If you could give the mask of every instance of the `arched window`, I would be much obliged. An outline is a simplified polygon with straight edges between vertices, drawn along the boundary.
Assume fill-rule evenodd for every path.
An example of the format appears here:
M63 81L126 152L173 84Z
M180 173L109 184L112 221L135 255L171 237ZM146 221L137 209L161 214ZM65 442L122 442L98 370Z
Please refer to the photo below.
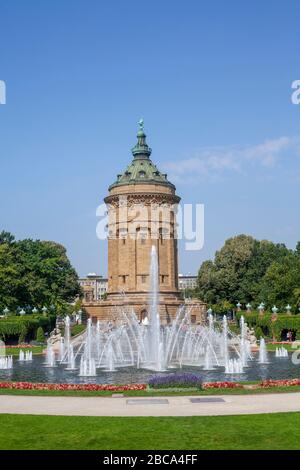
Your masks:
M142 323L146 323L144 324L148 323L148 313L146 309L143 309L140 314L140 322Z
M141 319L144 319L148 314L147 310L145 309L144 308L141 312Z
M159 236L160 244L163 245L164 241L164 232L162 227L160 227L159 230Z

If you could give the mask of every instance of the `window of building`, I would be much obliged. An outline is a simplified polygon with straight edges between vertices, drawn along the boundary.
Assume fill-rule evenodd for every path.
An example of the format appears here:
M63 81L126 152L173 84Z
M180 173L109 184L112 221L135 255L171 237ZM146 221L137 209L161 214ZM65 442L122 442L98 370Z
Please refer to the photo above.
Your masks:
M148 237L148 231L146 227L142 227L137 229L137 237L140 241L141 244L146 244L146 241Z
M146 232L142 232L140 236L141 244L145 245L146 243L147 238L147 234Z
M159 239L161 244L165 244L164 243L165 240L170 238L170 231L165 227L160 227L159 230Z
M194 324L196 323L196 315L191 315L191 323Z
M142 275L141 277L141 281L142 283L146 283L147 276L146 275Z
M162 246L164 242L163 235L163 228L159 228L159 237L160 243Z
M140 317L140 321L142 321L146 319L144 318L148 318L148 313L146 309L143 309L141 312Z

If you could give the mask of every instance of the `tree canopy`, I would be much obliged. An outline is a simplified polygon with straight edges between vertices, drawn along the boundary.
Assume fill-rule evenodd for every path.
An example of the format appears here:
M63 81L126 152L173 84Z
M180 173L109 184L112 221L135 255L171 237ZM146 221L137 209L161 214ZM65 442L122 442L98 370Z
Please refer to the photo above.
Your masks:
M7 306L11 311L15 309L19 306L23 307L30 306L40 307L55 305L73 301L75 297L81 293L77 274L75 270L72 266L67 256L65 247L57 243L50 241L44 241L28 239L16 241L13 235L4 231L0 233L0 310Z
M283 244L278 244L265 240L259 241L248 235L239 235L227 240L221 250L216 252L214 260L205 261L201 266L198 275L198 292L200 297L210 304L221 304L225 302L229 302L234 305L239 301L243 303L264 301L269 307L275 304L282 307L291 302L296 308L300 299L300 241L294 251L289 249Z

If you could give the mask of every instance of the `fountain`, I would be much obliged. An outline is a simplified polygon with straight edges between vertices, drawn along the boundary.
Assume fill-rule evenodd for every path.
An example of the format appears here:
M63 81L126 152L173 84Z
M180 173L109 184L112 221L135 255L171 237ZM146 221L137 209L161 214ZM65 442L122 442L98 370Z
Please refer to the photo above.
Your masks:
M82 376L87 376L89 377L96 376L96 367L94 359L92 358L88 361L87 362L83 355L81 358L80 365L80 371L79 375Z
M75 370L76 368L74 351L74 347L71 341L70 321L70 317L66 315L65 323L65 327L64 338L60 340L60 363L66 363L67 365L66 370Z
M277 347L275 353L275 357L284 358L288 357L288 353L287 349L286 349L283 347Z
M204 370L212 370L214 369L213 364L213 362L210 348L211 347L207 346L205 352L204 366Z
M228 362L229 353L228 350L228 327L227 318L225 314L223 317L223 353L225 366L225 368Z
M112 372L116 370L114 364L114 357L112 344L110 343L108 347L107 354L107 368L104 370Z
M20 350L19 353L19 361L24 362L22 361L28 362L32 361L32 351L25 351L25 354L23 350Z
M25 361L32 361L32 351L26 351L25 356Z
M52 344L48 341L46 353L46 359L45 366L48 367L55 367L56 365L56 363L55 352Z
M25 354L23 350L20 350L19 353L19 361L24 361L25 359Z
M66 370L76 370L75 358L74 353L74 349L72 344L69 344L68 348L67 349L67 365Z
M243 373L243 363L241 359L234 358L228 360L225 367L225 373L228 374L239 374Z
M262 364L268 363L268 359L267 350L266 346L265 339L261 337L260 341L259 352L259 363Z
M13 360L12 356L1 356L0 359L0 369L6 369L4 370L12 369L13 367Z
M163 351L164 347L163 343L164 339L161 329L160 321L160 317L158 309L158 263L156 250L155 246L152 246L151 253L150 275L151 297L149 326L145 325L147 327L146 334L147 338L146 340L148 348L148 352L145 366L158 371L163 371L165 368Z
M92 333L92 323L91 319L88 319L87 326L86 336L86 340L84 345L84 349L80 362L80 376L95 376L96 374L96 366L95 359L92 355L92 344L93 340ZM98 333L99 336L99 330L97 333Z
M242 316L240 321L241 331L240 337L230 331L226 315L221 323L217 322L210 311L208 318L208 324L204 323L199 325L191 324L191 310L186 306L180 307L172 324L162 326L160 321L159 308L159 298L158 265L156 247L151 248L150 277L149 313L140 324L134 311L128 308L120 309L114 325L110 323L97 321L96 325L88 318L86 331L71 340L70 327L70 318L66 316L64 338L61 340L59 358L61 364L67 364L67 370L74 370L79 367L79 376L95 377L98 367L112 373L123 367L132 367L157 371L162 371L181 368L185 366L194 367L201 367L206 370L212 370L219 367L223 367L227 373L242 373L243 369L252 358L250 350L250 343L247 338L247 326ZM49 349L48 365L55 363L55 358Z
M250 343L247 338L247 325L244 320L244 316L241 316L240 321L240 359L244 368L245 366L246 368L248 359L251 359L251 354Z
M62 361L64 356L65 350L64 338L62 337L60 338L59 351L59 360Z
M65 323L64 339L63 344L64 342L64 351L69 349L71 335L70 330L70 317L68 316L66 316Z

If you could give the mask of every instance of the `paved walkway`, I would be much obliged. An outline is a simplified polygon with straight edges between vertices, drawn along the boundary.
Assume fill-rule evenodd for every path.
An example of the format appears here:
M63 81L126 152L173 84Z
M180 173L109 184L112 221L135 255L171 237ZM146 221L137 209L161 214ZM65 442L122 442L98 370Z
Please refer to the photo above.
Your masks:
M224 415L252 414L281 412L300 411L300 393L283 393L281 394L213 396L191 397L187 396L147 398L140 397L134 398L83 397L52 397L0 395L0 413L19 414L56 415L77 416L201 416Z

